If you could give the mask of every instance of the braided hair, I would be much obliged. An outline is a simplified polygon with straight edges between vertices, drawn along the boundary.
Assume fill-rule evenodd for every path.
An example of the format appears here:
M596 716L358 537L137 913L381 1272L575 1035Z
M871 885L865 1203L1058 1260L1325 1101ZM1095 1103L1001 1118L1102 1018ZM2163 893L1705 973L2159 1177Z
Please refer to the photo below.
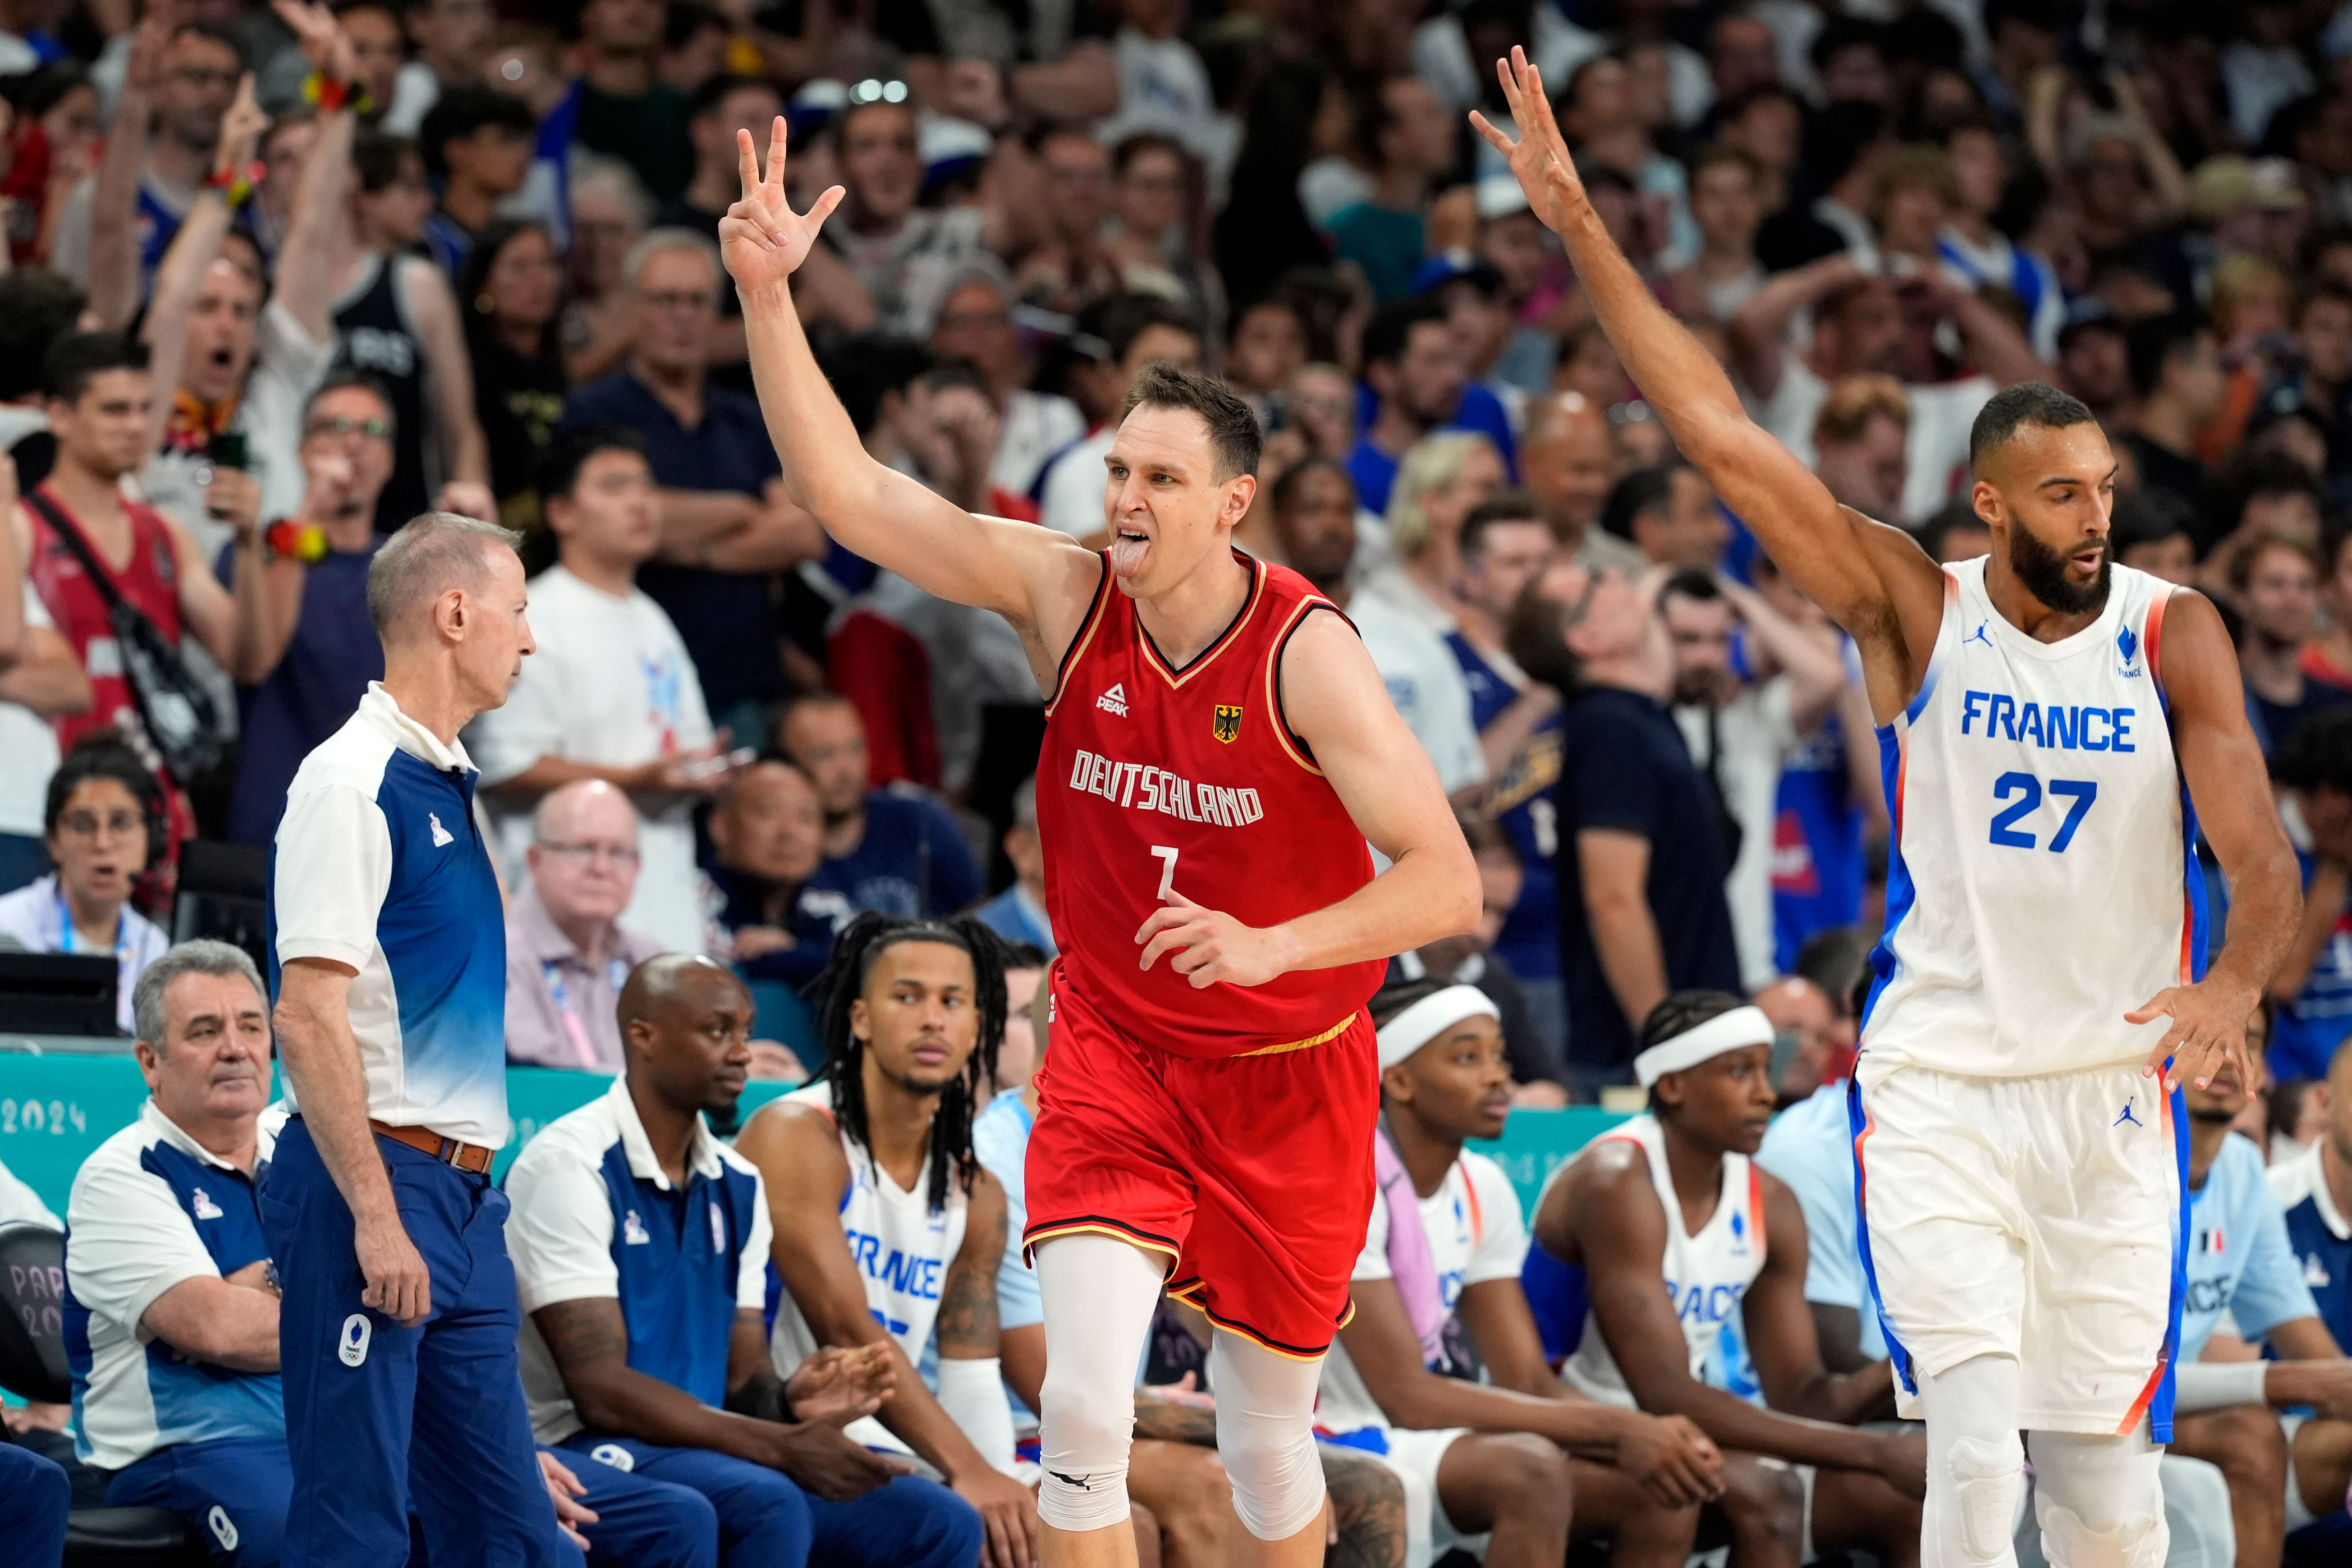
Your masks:
M866 1045L852 1030L851 1013L883 951L906 942L934 942L963 950L971 961L979 1029L977 1045L961 1073L944 1087L929 1133L926 1205L934 1213L946 1206L951 1172L958 1187L967 1191L977 1170L971 1129L984 1086L993 1081L1007 1015L1003 945L992 931L970 915L944 921L911 920L869 911L860 914L836 936L828 965L809 988L826 1058L816 1080L831 1085L835 1117L841 1131L873 1158L862 1070Z

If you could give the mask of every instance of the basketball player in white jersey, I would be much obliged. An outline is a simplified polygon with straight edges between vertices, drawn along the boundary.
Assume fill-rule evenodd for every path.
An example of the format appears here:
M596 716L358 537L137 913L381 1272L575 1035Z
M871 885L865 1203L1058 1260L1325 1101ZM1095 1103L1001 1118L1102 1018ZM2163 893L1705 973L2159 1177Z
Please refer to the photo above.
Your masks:
M905 1355L893 1394L878 1413L845 1429L870 1447L917 1454L984 1516L990 1568L1027 1568L1034 1554L1034 1504L1027 1489L1009 1475L1014 1436L1001 1376L995 1283L1005 1238L1005 1194L972 1153L970 1127L982 1087L992 1081L1006 1010L1000 943L973 919L917 922L867 912L843 931L817 989L827 1066L814 1085L765 1105L743 1128L736 1150L762 1172L774 1230L772 1256L783 1285L771 1347L781 1377L822 1346L855 1347L888 1340ZM936 1394L917 1373L934 1342L939 1355Z
M1674 993L1645 1018L1635 1068L1653 1109L1600 1137L1552 1176L1539 1198L1522 1282L1549 1354L1562 1356L1561 1383L1597 1402L1689 1418L1724 1450L1727 1500L1719 1506L1736 1568L1799 1563L1808 1545L1823 1552L1863 1547L1894 1568L1918 1563L1923 1448L1917 1437L1861 1428L1856 1423L1892 1414L1891 1380L1884 1362L1839 1376L1825 1371L1804 1290L1808 1246L1801 1204L1785 1185L1751 1163L1776 1103L1769 1067L1773 1026L1760 1010L1724 993ZM1797 1508L1758 1507L1759 1497L1797 1490Z
M2057 1568L2154 1568L2166 1552L2154 1444L2168 1441L2186 1239L2180 1083L2242 1061L2245 1020L2281 959L2298 916L2298 871L2271 800L2228 635L2209 601L2112 563L2108 534L2116 460L2089 410L2038 383L1997 393L1971 430L1972 507L1994 536L1990 557L1940 568L1906 534L1838 506L1817 479L1748 419L1721 366L1657 304L1592 211L1533 69L1517 52L1497 68L1520 132L1517 144L1475 114L1546 224L1559 233L1606 334L1668 431L1790 578L1857 640L1895 823L1887 916L1853 1094L1864 1249L1899 1381L1898 1408L1925 1414L1930 1437L1925 1534L1938 1564L2004 1565L2029 1431L2045 1551ZM2206 970L2201 879L2187 849L2200 821L2232 889L2228 944Z

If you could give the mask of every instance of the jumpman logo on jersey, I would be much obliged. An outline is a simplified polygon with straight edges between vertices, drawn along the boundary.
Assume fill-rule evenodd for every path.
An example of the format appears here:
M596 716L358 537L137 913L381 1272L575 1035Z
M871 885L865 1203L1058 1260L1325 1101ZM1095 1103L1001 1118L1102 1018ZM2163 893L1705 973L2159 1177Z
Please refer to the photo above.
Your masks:
M1972 643L1981 643L1990 648L1992 645L1988 635L1989 622L1979 622L1978 627L1963 640L1963 646Z
M2110 1126L2129 1123L2136 1126L2145 1126L2134 1114L2132 1103L2127 1101L2122 1110L2121 1113Z

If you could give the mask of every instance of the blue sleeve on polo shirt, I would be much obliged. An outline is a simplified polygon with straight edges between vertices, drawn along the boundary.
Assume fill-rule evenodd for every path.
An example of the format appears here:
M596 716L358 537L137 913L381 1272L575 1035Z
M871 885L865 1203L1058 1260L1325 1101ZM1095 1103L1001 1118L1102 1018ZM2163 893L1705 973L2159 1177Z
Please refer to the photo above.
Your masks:
M1846 1085L1840 1081L1782 1112L1770 1125L1756 1158L1758 1164L1788 1186L1800 1202L1807 1230L1808 1261L1804 1291L1807 1301L1854 1310L1859 1314L1861 1354L1874 1360L1887 1354L1860 1260L1853 1149L1847 1130Z
M2260 1340L2280 1323L2318 1313L2300 1260L2289 1242L2284 1216L2266 1180L2260 1151L2250 1141L2232 1135L2216 1155L2202 1189L2193 1193L2180 1346L2183 1359L2196 1359L2226 1310L2246 1340Z

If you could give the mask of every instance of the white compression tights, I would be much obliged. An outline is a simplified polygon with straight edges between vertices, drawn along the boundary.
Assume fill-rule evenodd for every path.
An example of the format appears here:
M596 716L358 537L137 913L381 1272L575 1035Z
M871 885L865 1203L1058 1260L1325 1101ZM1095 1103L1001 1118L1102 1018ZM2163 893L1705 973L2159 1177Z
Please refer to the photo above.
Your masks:
M1159 1258L1106 1235L1087 1233L1055 1238L1039 1247L1034 1258L1045 1310L1047 1364L1042 1385L1040 1518L1056 1529L1077 1531L1115 1525L1129 1517L1126 1481L1133 1424L1133 1385L1162 1279ZM1259 1540L1283 1540L1313 1523L1324 1503L1323 1475L1312 1432L1312 1411L1321 1363L1285 1358L1221 1330L1211 1351L1208 1373L1216 1398L1219 1447L1242 1522Z
M1927 1489L1923 1516L1923 1568L2015 1568L2012 1535L2022 1481L2023 1452L2018 1440L2019 1365L2009 1356L1979 1356L1920 1383L1927 1420ZM2150 1444L2144 1428L2129 1437L2034 1431L2035 1502L2046 1555L2054 1568L2159 1568L2168 1544L2158 1472L2160 1451Z

